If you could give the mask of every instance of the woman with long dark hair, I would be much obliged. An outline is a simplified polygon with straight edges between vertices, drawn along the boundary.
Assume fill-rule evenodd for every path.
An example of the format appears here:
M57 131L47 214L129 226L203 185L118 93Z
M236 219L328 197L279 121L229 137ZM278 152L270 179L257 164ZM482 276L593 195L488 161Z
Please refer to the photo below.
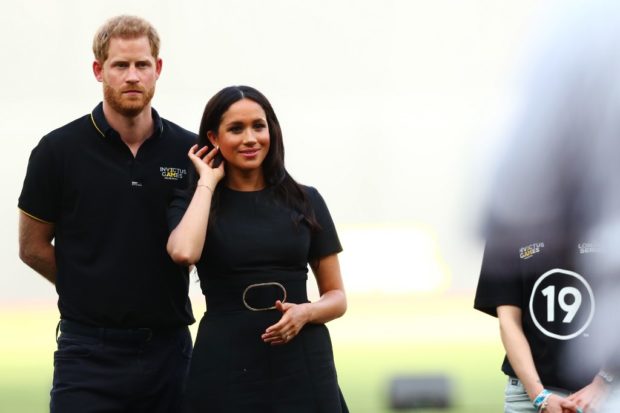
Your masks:
M168 250L174 261L184 265L196 265L202 289L207 301L207 311L200 323L190 370L187 391L189 410L195 412L348 412L338 385L330 338L325 323L343 315L346 309L346 299L337 255L342 249L331 217L324 201L316 189L298 184L285 170L282 134L278 120L269 101L258 90L245 86L234 86L223 89L210 99L205 108L200 127L198 144L188 154L195 168L195 177L189 195L176 199L170 209L170 224L173 229L168 242ZM320 293L320 299L309 303L306 290L308 265L312 268Z

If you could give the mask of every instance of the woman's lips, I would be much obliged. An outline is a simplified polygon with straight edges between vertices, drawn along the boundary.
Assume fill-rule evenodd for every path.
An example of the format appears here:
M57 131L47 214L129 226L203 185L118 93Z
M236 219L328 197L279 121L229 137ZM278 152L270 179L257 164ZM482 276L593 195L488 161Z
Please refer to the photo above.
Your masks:
M247 158L251 158L256 156L258 154L259 150L260 149L253 149L251 150L246 150L240 151L240 154L245 157Z

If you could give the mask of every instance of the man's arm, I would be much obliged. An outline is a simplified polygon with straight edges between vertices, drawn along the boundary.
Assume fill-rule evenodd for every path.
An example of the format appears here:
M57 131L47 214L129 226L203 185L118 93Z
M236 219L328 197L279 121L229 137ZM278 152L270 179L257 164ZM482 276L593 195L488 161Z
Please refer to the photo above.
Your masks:
M34 218L20 210L19 227L19 255L21 260L52 283L55 284L57 268L56 269L55 249L51 242L53 240L55 229L54 224L41 221Z

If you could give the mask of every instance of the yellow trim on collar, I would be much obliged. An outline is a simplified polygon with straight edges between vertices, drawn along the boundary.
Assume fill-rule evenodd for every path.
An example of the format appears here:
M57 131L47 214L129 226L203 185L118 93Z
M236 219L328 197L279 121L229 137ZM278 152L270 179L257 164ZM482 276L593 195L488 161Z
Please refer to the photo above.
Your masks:
M31 214L30 214L19 208L17 209L27 216L37 221L48 224L55 224L52 222L50 222L39 218Z
M101 134L101 136L105 138L105 134L100 130L95 121L93 115L93 114L91 111L90 117L93 124L93 125L97 131Z

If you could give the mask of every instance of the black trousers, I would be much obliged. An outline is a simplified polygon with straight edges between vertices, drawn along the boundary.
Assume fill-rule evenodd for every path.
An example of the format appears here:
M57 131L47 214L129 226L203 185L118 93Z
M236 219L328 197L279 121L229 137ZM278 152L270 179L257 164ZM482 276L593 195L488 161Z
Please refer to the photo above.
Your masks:
M109 329L92 327L66 320L61 320L58 348L54 355L54 373L50 407L51 413L71 413L124 412L175 413L181 411L185 382L192 351L191 337L187 327L163 330L139 329Z

